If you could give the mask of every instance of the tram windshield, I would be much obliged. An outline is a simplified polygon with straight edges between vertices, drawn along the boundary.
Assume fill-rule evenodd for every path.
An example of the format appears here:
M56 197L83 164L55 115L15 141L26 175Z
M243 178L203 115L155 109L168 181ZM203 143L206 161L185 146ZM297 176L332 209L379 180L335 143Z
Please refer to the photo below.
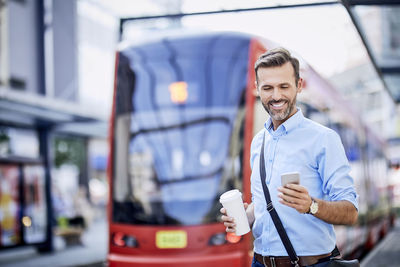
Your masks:
M248 50L242 46L240 51L230 61L230 65L225 64L227 58L215 56L211 60L203 57L192 60L187 56L180 61L179 54L174 62L169 58L167 62L162 59L143 61L145 53L141 53L139 62L134 60L138 50L120 54L118 64L114 144L113 205L113 221L120 223L155 225L195 225L216 222L219 215L219 197L223 192L235 188L242 189L242 151L244 116L244 94L246 86L247 55ZM208 78L214 82L207 82L206 76L212 76L213 70L217 76ZM206 69L208 63L211 69Z
M116 182L114 186L114 217L115 221L143 224L182 224L189 225L194 224L207 223L215 221L219 210L218 199L221 193L232 188L241 187L241 160L239 147L240 143L238 129L233 129L232 123L236 116L233 109L222 109L194 110L185 112L188 118L180 122L180 116L168 111L120 116L117 121L117 142L120 149L116 157ZM153 123L164 118L169 120L169 124L157 127L148 127L144 128L144 124L149 124L149 116L154 117ZM131 133L121 139L122 132ZM125 128L130 124L130 131ZM234 130L236 130L235 136L232 136Z

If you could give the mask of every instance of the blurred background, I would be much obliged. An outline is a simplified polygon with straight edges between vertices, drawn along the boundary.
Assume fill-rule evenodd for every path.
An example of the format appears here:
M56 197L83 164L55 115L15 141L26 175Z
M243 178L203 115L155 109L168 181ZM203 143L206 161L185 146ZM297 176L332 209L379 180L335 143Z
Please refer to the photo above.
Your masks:
M107 176L107 166L110 156L108 139L113 100L116 59L119 44L132 42L172 31L190 32L203 31L228 31L245 33L262 37L284 46L297 54L340 94L343 104L358 114L360 119L382 141L379 149L384 157L385 187L391 189L384 194L390 198L390 205L396 213L400 205L400 1L348 0L339 1L285 0L260 1L256 0L152 0L146 1L126 0L0 0L0 265L19 266L35 266L45 259L55 266L102 264L106 262L109 241L107 207L109 201L110 183ZM79 261L71 255L78 255L77 247L90 250ZM65 255L65 263L53 261L52 255Z

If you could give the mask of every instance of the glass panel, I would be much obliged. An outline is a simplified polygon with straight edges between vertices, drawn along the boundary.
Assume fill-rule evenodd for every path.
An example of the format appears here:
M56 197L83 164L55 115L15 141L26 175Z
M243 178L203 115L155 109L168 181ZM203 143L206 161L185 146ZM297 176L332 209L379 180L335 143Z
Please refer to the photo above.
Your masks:
M241 188L241 151L240 146L242 139L240 128L243 123L244 111L238 113L232 109L211 108L206 110L202 109L196 109L187 111L186 122L179 123L179 116L170 116L169 127L148 128L144 131L136 130L129 136L123 136L122 132L126 131L128 122L127 116L120 116L117 122L117 135L116 176L116 181L114 191L114 197L119 203L114 202L114 221L144 224L183 224L187 225L214 222L217 218L219 207L218 199L220 194L232 188ZM148 125L147 113L139 113L131 117L131 122L146 122L141 125ZM169 116L168 112L164 113L153 113L154 117ZM137 126L131 126L135 129L142 128ZM238 125L232 130L232 124ZM124 172L128 168L128 177ZM127 149L117 149L127 147Z
M35 166L24 166L24 193L25 207L23 213L22 221L24 226L24 241L29 244L32 243L39 243L45 241L46 235L47 215L45 193L45 184L44 167L39 165Z
M20 220L19 214L21 208L19 203L20 199L19 188L19 171L18 166L14 165L0 164L0 239L0 246L11 246L16 245L21 243Z
M354 11L361 23L362 29L376 59L378 64L386 67L393 66L398 66L398 61L400 58L400 39L398 33L400 30L400 7L396 6L391 6L358 6L354 7Z
M384 75L383 76L385 81L389 89L391 94L394 98L395 99L400 102L400 74L386 74Z
M0 126L0 156L15 156L33 158L39 158L39 142L37 133L33 130L28 129L24 129L2 126Z

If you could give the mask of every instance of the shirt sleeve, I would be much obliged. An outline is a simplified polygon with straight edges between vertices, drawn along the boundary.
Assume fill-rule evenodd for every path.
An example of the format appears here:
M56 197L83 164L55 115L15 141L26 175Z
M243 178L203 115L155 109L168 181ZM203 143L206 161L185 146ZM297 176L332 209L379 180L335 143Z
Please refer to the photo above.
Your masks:
M333 201L346 200L350 202L358 209L358 197L354 185L354 180L349 174L351 169L345 153L343 145L339 136L334 130L328 130L323 136L322 138L321 150L318 156L318 171L322 180L322 189L324 194L328 196L328 200Z

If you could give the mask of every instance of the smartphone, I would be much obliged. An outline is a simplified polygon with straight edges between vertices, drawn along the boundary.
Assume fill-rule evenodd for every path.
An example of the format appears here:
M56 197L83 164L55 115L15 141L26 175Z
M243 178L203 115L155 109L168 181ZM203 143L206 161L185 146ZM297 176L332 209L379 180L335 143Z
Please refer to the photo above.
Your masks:
M282 186L285 186L287 184L299 184L300 182L300 176L299 172L289 172L291 173L287 173L281 174L281 180Z

